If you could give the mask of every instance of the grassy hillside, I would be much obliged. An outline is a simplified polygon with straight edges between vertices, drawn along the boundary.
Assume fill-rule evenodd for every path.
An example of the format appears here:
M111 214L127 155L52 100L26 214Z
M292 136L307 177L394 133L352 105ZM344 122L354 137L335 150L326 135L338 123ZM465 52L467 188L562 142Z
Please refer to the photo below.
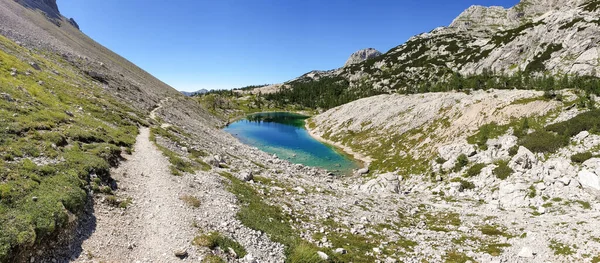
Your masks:
M89 77L78 69L74 68L61 57L47 52L22 48L6 38L0 36L0 120L4 124L0 134L0 262L8 262L21 250L42 244L73 224L84 208L88 195L101 191L110 194L111 178L109 168L121 160L121 152L130 150L135 141L139 125L146 125L141 113L119 102L101 88Z

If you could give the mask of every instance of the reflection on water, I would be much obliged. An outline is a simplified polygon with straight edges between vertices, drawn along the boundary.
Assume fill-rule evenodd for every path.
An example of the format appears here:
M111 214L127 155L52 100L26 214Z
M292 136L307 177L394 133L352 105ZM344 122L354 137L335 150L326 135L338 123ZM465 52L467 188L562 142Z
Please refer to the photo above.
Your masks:
M244 119L233 123L226 127L225 131L229 132L246 144L254 146L266 152L275 154L280 158L296 163L324 168L331 171L336 171L347 172L358 167L358 164L344 155L339 153L333 148L318 141L311 137L304 128L304 120L309 117L297 114L280 112L278 113L262 113L250 115Z

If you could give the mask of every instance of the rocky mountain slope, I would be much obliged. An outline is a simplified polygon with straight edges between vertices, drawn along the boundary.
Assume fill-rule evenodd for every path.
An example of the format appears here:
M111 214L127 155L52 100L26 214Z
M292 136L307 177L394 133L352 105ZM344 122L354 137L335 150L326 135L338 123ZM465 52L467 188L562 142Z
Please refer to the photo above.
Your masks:
M381 56L333 70L311 72L284 84L283 89L301 89L309 85L318 85L322 81L336 80L349 90L345 94L359 93L359 97L370 96L379 92L399 92L410 93L427 91L429 86L438 83L447 84L453 74L471 75L488 72L497 75L510 75L520 72L529 76L537 76L545 74L560 75L566 74L577 75L599 76L600 59L598 47L599 41L600 21L598 17L600 10L600 3L595 0L562 1L544 0L524 0L512 8L472 6L459 15L449 26L436 28L430 32L412 37L403 44L393 48ZM364 92L365 88L374 92Z

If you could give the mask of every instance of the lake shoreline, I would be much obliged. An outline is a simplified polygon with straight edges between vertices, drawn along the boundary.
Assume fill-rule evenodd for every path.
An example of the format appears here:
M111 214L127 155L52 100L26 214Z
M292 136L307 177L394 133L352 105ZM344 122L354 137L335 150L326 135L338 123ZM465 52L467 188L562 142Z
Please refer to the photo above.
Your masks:
M321 137L308 127L308 122L305 122L305 127L304 127L308 134L316 140L336 148L340 150L344 153L348 155L361 164L361 168L368 167L372 161L372 158L356 152L349 147L336 142L331 141Z

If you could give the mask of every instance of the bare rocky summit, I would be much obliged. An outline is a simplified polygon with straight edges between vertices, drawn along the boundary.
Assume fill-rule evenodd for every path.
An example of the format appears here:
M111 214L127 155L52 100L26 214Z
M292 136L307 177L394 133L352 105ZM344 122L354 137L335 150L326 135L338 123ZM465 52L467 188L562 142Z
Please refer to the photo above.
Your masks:
M381 55L382 53L372 48L366 48L368 49L363 49L356 52L352 54L346 62L344 66L346 66L362 62L369 59L374 58Z

